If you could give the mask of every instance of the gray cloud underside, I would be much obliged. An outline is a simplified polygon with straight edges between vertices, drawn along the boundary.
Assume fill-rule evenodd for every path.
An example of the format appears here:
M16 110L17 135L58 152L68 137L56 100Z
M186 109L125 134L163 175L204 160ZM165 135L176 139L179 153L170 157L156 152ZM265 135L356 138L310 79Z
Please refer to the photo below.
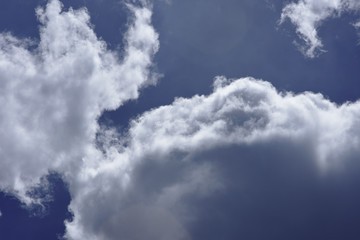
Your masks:
M290 93L279 93L270 83L249 78L245 78L231 81L219 76L215 81L213 94L206 96L195 96L189 99L179 98L171 105L158 108L145 113L131 123L130 131L121 139L127 138L126 144L114 144L118 136L111 129L103 130L103 139L112 144L102 146L106 156L97 168L83 169L83 176L88 176L77 182L77 193L73 198L71 206L75 213L75 221L68 224L68 229L75 232L82 226L86 227L78 238L114 239L118 236L130 236L135 239L143 239L149 236L155 239L188 239L189 236L182 225L197 218L188 202L192 198L210 198L219 192L227 191L227 172L233 168L238 168L242 175L232 175L231 181L246 180L246 169L241 169L243 161L267 158L280 168L291 166L294 162L299 166L295 175L300 179L303 172L313 172L309 178L337 169L356 157L359 152L359 103L346 104L339 106L325 99L321 94L305 93L297 95ZM164 224L157 225L150 219L156 219ZM283 180L288 181L293 178L285 175ZM142 231L136 231L135 222ZM144 219L144 212L150 215Z
M284 22L288 18L295 25L297 34L305 43L298 45L305 56L312 58L317 56L321 52L323 51L323 45L318 35L317 30L326 19L338 16L345 12L357 12L360 8L360 2L357 0L301 0L296 3L290 3L283 8L280 22Z
M360 102L336 105L319 94L308 92L297 94L289 92L278 92L269 82L247 78L229 80L224 77L217 77L214 82L214 90L212 94L177 99L170 105L157 108L144 113L131 122L129 131L121 133L105 126L100 127L97 121L103 111L118 108L127 100L137 98L139 88L154 81L151 71L151 58L158 48L158 37L150 23L151 13L148 7L139 8L128 6L134 15L125 38L124 59L120 60L116 53L108 50L105 43L95 35L89 23L89 16L85 9L63 12L58 1L52 0L45 9L39 8L37 14L42 24L40 41L36 50L29 50L30 40L22 40L5 33L0 35L0 59L1 99L3 106L0 111L1 142L0 147L0 188L12 193L28 204L35 200L25 193L39 182L41 177L52 171L60 172L68 184L72 198L70 208L74 215L74 220L66 223L66 239L116 239L120 236L131 239L191 239L188 228L192 223L206 219L196 203L229 192L236 186L239 192L248 191L251 186L257 186L255 176L260 173L275 172L277 177L274 181L296 183L301 180L308 187L315 178L346 167L359 153ZM271 172L260 170L266 165ZM304 180L304 172L309 177Z
M229 80L219 76L214 83L214 92L208 96L195 96L189 99L177 98L172 105L159 107L143 114L131 123L130 131L122 138L127 138L126 147L120 143L117 147L114 143L117 139L116 134L109 129L104 132L108 139L115 135L112 145L103 147L108 160L95 169L84 169L84 174L89 173L77 187L79 192L74 197L70 207L75 211L75 221L68 224L69 229L77 230L79 225L91 227L80 232L89 233L81 238L114 239L118 236L129 236L134 239L144 239L148 236L155 236L150 239L189 239L189 235L182 226L199 218L190 204L194 199L205 199L230 190L233 181L247 189L254 185L249 182L251 172L255 175L266 165L270 171L288 171L290 175L279 174L281 181L291 182L295 179L309 178L302 187L306 187L319 176L326 175L335 170L343 168L359 154L359 146L360 102L348 103L338 106L326 99L322 95L309 92L295 95L289 92L279 92L268 82L247 78ZM143 233L137 231L133 223L138 223ZM157 225L150 219L157 219L164 224ZM256 169L247 161L253 161ZM231 171L239 171L239 175Z

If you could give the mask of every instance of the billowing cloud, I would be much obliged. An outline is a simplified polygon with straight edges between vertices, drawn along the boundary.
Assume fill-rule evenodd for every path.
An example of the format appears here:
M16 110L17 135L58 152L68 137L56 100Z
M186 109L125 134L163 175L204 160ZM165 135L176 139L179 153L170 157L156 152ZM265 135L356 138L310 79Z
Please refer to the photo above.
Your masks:
M114 144L119 137L109 129L102 132L112 145L102 146L108 161L102 161L97 168L83 169L83 179L77 181L70 207L75 213L74 221L67 223L68 235L78 239L115 239L123 234L134 239L143 239L145 235L141 235L136 229L152 229L149 239L161 239L171 235L173 239L188 239L186 225L201 218L192 207L194 199L210 199L219 193L229 191L228 181L235 181L242 185L247 178L246 169L240 169L249 158L256 162L266 156L270 156L268 161L282 171L289 171L300 179L307 175L310 180L346 164L359 154L359 126L360 122L359 103L347 103L339 106L326 99L321 95L308 92L296 95L290 92L279 92L268 82L247 78L229 80L219 76L214 82L214 92L207 96L195 96L189 99L181 98L176 99L173 104L157 108L143 114L132 122L128 133L120 138L126 142ZM242 175L223 174L239 167ZM281 181L290 181L293 177L286 174ZM161 226L155 225L151 219L162 222ZM293 170L285 169L294 164L298 167ZM132 225L139 222L137 227ZM232 176L231 180L226 178Z
M300 0L296 3L290 3L283 8L281 16L281 23L285 21L288 17L295 26L297 34L304 42L304 44L298 44L302 52L308 57L315 57L319 52L323 51L323 44L319 38L317 30L324 20L341 15L344 12L360 10L360 2L356 0Z
M253 196L258 200L266 196L266 201L277 203L273 194L281 195L290 190L305 188L312 193L316 177L325 175L337 169L344 168L359 155L360 102L337 105L320 94L308 92L298 94L278 91L268 82L251 78L229 79L220 76L215 79L213 92L208 95L197 95L191 98L178 98L170 105L158 107L142 114L132 121L126 133L99 124L98 119L103 111L119 108L126 100L138 98L138 88L154 82L156 76L150 72L151 58L158 48L158 37L151 24L151 10L145 6L141 8L128 6L134 17L125 36L124 58L120 61L117 53L107 50L105 43L96 36L89 22L89 16L85 9L62 11L60 1L52 0L43 8L36 10L41 23L39 44L28 39L18 39L7 33L0 34L0 88L3 107L0 111L0 128L2 132L0 140L0 188L14 194L26 203L39 200L26 193L50 171L59 172L68 184L71 197L70 209L74 214L73 220L66 222L66 239L73 239L192 239L191 226L207 219L226 219L227 210L207 211L223 201L217 197L229 194L227 199L237 203L240 195L246 207L246 197ZM265 175L268 185L260 183L257 175ZM302 193L295 192L292 196L300 197Z
M26 203L30 203L31 199L27 195L30 186L34 186L42 176L53 170L71 175L79 170L83 164L90 164L84 159L94 148L94 141L99 127L97 121L103 111L115 109L128 100L137 98L139 88L145 85L154 83L156 76L149 71L152 56L158 49L158 36L150 24L151 12L147 7L140 8L128 5L133 15L131 23L125 37L125 44L122 61L117 53L107 50L106 43L97 37L92 28L86 9L62 11L62 4L57 0L50 0L45 8L37 8L37 15L40 22L40 42L35 42L28 39L19 39L8 33L0 33L0 57L1 101L3 105L0 111L1 146L0 151L1 166L0 173L0 188L14 193Z
M360 107L358 103L351 104L349 103L339 106L325 99L322 95L309 92L296 95L289 92L279 94L270 83L249 78L240 79L232 82L220 76L214 83L215 88L214 93L209 96L196 96L190 99L179 98L170 106L164 106L144 114L132 126L130 130L132 145L136 152L156 153L157 156L168 153L168 149L176 149L182 152L194 151L191 149L210 149L219 144L251 144L257 141L266 141L273 138L281 137L297 139L308 138L314 140L314 150L319 161L324 164L335 153L340 153L344 149L357 146L359 133L357 129L359 122L357 111ZM148 141L151 139L158 139L158 141Z

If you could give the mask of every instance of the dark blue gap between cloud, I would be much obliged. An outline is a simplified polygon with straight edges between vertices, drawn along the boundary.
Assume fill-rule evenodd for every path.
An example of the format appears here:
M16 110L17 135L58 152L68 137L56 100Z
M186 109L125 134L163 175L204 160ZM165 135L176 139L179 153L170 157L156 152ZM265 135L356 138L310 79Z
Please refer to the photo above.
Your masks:
M327 52L314 59L309 59L303 56L293 43L293 40L298 40L294 26L288 21L279 26L278 21L280 17L282 8L288 1L274 1L272 9L265 0L249 1L243 1L225 0L220 2L215 0L200 0L195 2L190 0L174 1L170 4L154 4L153 24L160 35L160 50L155 59L156 69L164 75L155 87L148 87L142 90L139 99L127 103L116 111L105 112L100 120L121 128L127 127L130 119L152 108L171 103L175 97L190 97L196 94L211 94L213 78L218 75L223 75L229 78L237 78L250 76L270 82L280 91L292 91L296 93L307 91L319 92L338 104L348 101L356 101L359 97L360 81L360 48L355 29L349 24L357 19L355 15L349 14L341 18L332 19L325 22L319 29L319 35L323 42Z
M62 181L61 176L55 173L50 173L46 178L50 185L50 194L53 200L44 202L45 209L43 209L39 206L34 206L28 210L14 197L0 192L0 208L2 215L0 218L0 238L6 240L20 240L18 239L35 240L43 239L50 240L56 240L64 234L65 230L64 221L72 219L72 215L68 210L68 206L70 202L70 196L67 185ZM39 197L49 194L48 189L45 189L41 188L34 189L33 194Z

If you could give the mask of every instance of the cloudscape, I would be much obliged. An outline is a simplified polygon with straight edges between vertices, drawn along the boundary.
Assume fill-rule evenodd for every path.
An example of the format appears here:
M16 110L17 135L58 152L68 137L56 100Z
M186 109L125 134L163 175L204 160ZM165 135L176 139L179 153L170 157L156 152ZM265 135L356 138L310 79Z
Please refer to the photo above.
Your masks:
M0 3L0 100L0 239L142 240L263 239L360 239L360 206L360 104L359 97L360 83L360 2L353 0L233 1L202 0L86 1L34 0L26 2L16 0Z

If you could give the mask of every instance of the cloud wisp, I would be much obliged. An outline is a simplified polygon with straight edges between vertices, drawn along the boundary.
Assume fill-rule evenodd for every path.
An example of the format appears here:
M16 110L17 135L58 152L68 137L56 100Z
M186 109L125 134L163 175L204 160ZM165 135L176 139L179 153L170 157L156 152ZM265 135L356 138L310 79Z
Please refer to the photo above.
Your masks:
M268 82L251 78L231 79L216 77L212 94L177 99L170 105L158 107L142 114L132 121L127 132L120 133L113 129L99 125L98 120L103 111L116 109L129 100L137 98L139 88L155 82L156 76L150 71L152 58L159 46L157 34L151 24L151 11L148 6L140 7L128 6L133 16L125 37L124 56L120 61L118 55L106 48L106 44L96 36L90 24L89 15L85 9L64 11L59 0L51 0L45 8L38 8L37 14L41 23L39 44L27 39L19 39L7 33L0 34L0 88L3 107L0 111L1 148L0 188L15 195L26 204L42 201L28 194L30 189L39 184L41 178L51 170L60 173L68 184L72 200L69 207L74 214L73 221L66 221L66 239L116 239L120 236L131 239L192 239L186 227L201 217L192 207L193 203L213 196L220 192L228 191L230 182L244 186L243 175L229 181L224 173L240 168L228 163L241 162L245 159L262 159L265 151L270 156L266 164L278 161L282 164L294 162L293 158L320 175L353 159L359 154L360 120L360 102L337 105L320 95L309 92L294 94L290 92L279 92ZM285 174L282 180L286 181L289 176Z
M343 12L358 11L360 8L360 3L356 0L300 0L296 3L292 2L285 6L282 11L280 22L283 23L287 18L295 25L297 34L304 42L304 44L297 44L305 56L312 58L316 57L321 52L323 52L323 45L318 35L317 30L325 20L333 17L340 16Z

